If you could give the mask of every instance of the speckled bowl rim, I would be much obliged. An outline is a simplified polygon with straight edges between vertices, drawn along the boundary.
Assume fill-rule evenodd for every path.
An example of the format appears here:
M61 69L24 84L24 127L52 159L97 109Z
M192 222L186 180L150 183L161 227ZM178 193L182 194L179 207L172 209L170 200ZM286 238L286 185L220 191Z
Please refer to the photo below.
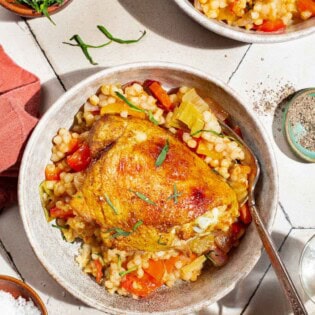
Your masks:
M239 28L227 25L226 23L212 19L207 18L204 14L195 9L193 5L187 0L173 0L185 13L201 25L211 31L219 35L236 40L241 42L254 43L277 43L289 41L304 37L311 34L311 33L315 32L315 16L314 19L314 25L294 31L289 32L268 34L254 31L249 31ZM308 21L300 23L305 23Z
M23 190L23 179L29 171L27 167L27 157L32 146L36 133L49 122L51 116L63 106L65 102L71 95L75 95L76 91L88 86L94 81L111 74L119 74L127 71L141 69L155 69L159 68L170 71L180 71L208 81L222 89L227 93L233 96L246 110L251 119L255 122L262 138L266 144L270 143L263 127L255 116L252 110L245 107L244 102L237 93L224 82L210 75L189 66L179 64L164 62L142 62L140 63L133 63L112 67L101 71L87 78L71 88L60 97L48 110L43 116L37 125L26 146L22 160L19 174L18 189L18 196L20 213L26 234L33 250L39 260L51 276L62 286L73 295L85 303L104 312L104 305L86 296L85 294L58 275L54 273L51 269L49 261L37 254L41 250L37 246L36 240L31 238L31 230L27 223L26 206L24 203ZM203 300L198 303L173 310L158 312L123 311L124 314L157 314L161 315L166 314L186 314L191 312L198 311L204 307L214 303L226 295L235 288L236 284L246 277L254 267L258 261L261 255L261 251L255 257L251 257L251 264L246 271L239 273L237 278L212 299ZM266 224L268 231L271 231L275 217L278 203L278 172L274 152L271 145L267 146L271 165L269 165L273 171L271 180L274 185L273 201L269 210L270 216L268 223ZM110 314L122 314L122 310L110 306L106 306L106 311Z

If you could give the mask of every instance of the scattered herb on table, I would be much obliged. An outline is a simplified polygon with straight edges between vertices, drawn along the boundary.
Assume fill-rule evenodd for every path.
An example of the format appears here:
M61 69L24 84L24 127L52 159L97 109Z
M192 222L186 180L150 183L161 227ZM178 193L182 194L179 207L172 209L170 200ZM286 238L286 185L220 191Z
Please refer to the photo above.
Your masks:
M108 205L109 205L116 215L118 214L118 212L117 208L113 205L111 201L107 195L105 195L105 199Z
M149 204L156 206L156 203L149 199L148 197L141 193L136 191L131 190L129 190L133 193L139 198L144 201L148 203Z
M176 184L174 184L173 189L174 190L173 194L168 197L168 200L174 199L174 203L177 204L178 200L178 197L182 195L182 193L180 192L178 192Z
M96 46L88 44L85 43L78 34L73 35L73 36L69 39L74 41L78 44L75 44L67 42L63 42L63 44L66 44L72 46L76 46L80 47L88 61L93 65L99 64L95 62L89 53L88 49L91 48L101 48L106 46L113 42L115 42L121 44L130 44L139 42L145 35L147 31L143 31L141 36L137 39L125 40L115 37L102 25L97 25L97 28L109 39L111 39L109 41L101 45ZM41 0L45 2L48 1L65 1L63 0ZM148 115L153 117L152 112L151 114L148 110ZM18 0L21 1L25 1L29 2L31 0ZM33 3L37 1L33 0Z
M116 91L116 95L122 100L132 109L138 112L141 112L146 114L147 115L148 115L150 121L156 125L158 125L158 122L154 117L151 111L149 110L145 110L138 107L130 102L125 96L120 93Z
M158 167L162 165L166 158L167 154L169 150L169 142L167 138L166 142L165 146L164 146L159 155L157 159L156 158L155 166Z
M36 11L37 12L42 14L48 18L51 23L55 25L55 23L51 18L48 12L48 8L53 5L57 4L59 5L63 4L64 0L15 0L20 4L22 4L30 7Z
M104 26L100 25L98 25L97 28L109 39L114 42L121 44L130 44L139 42L146 34L146 31L143 31L141 36L137 39L128 40L124 40L113 36Z
M89 61L92 65L98 65L94 61L89 53L88 49L91 48L101 48L106 46L110 44L112 42L110 41L105 43L97 46L92 45L88 44L85 43L80 36L76 34L70 38L70 40L74 40L77 44L75 44L67 42L63 42L63 44L66 44L72 46L79 46L82 50L85 56Z

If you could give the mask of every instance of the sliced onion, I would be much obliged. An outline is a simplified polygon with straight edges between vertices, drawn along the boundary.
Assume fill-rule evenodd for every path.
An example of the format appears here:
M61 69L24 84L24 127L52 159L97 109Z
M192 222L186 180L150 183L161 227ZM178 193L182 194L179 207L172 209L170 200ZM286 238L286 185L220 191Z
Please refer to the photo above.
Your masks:
M84 106L84 112L88 112L89 110L89 112L98 111L99 109L99 107L97 106L95 106L88 102L86 102Z

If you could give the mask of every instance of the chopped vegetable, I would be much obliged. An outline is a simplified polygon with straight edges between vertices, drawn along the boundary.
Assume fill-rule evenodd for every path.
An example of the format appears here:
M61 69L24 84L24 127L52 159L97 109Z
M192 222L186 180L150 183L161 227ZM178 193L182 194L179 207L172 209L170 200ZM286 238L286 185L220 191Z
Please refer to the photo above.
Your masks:
M157 206L156 203L151 200L146 196L143 194L139 192L130 190L133 193L139 198L148 203L149 204L156 206Z
M89 147L86 143L83 143L74 153L66 157L67 161L67 162L70 167L77 172L85 170L88 166L91 160L91 155Z
M231 229L232 236L234 240L238 240L239 239L244 235L245 231L244 225L240 222L236 222L232 224Z
M162 165L166 158L167 154L169 150L169 142L167 138L165 146L162 149L157 159L156 158L155 166L158 167Z
M201 113L209 109L209 106L207 102L197 94L196 90L194 89L195 88L191 89L183 95L182 100L182 102L185 102L193 104L197 110Z
M109 39L114 42L121 44L130 44L139 42L146 34L146 31L143 31L141 35L138 39L126 40L125 40L118 38L114 37L104 26L100 25L98 25L97 28Z
M173 272L176 268L175 266L176 262L180 260L180 256L175 256L177 257L172 257L166 260L164 260L164 263L166 270L169 274Z
M47 221L48 222L52 220L52 219L50 216L49 212L46 207L46 203L47 201L49 202L53 200L53 191L47 188L47 181L43 181L39 186L39 192L42 206L44 210L45 217ZM47 199L44 200L43 195L45 194L47 195Z
M313 0L298 0L297 3L297 5L299 12L303 12L307 11L311 12L312 16L315 16L315 1Z
M112 210L113 210L116 215L118 214L118 211L112 203L108 196L106 195L105 194L105 199L108 204Z
M149 275L155 279L156 283L162 285L163 281L162 281L166 270L164 262L164 260L158 260L156 261L152 259L150 259L149 262L149 267L144 269L145 273L149 274Z
M206 257L203 255L195 259L190 263L181 268L181 274L184 280L187 279L187 280L190 279L192 280L191 275L199 275L200 272L202 268L203 264L206 260Z
M48 164L45 169L45 179L49 181L50 180L60 180L60 174L62 171L62 170L55 166L51 164Z
M79 147L79 140L76 138L71 138L70 142L69 142L67 154L71 154L75 152Z
M191 133L191 136L194 136L199 134L200 133L204 132L208 132L220 137L221 137L225 136L213 130L208 130L200 129L193 133Z
M202 139L199 143L196 152L198 154L205 155L210 157L213 159L217 160L221 160L223 156L222 153L223 152L218 152L214 150L210 150L208 146L208 142L206 140Z
M282 20L283 19L273 20L275 21L267 20L263 22L263 23L255 28L256 30L264 32L274 32L282 30L284 30L286 26L285 25Z
M245 204L241 206L239 210L240 214L240 220L245 224L250 224L252 220L252 218L248 204L249 203L245 203Z
M130 293L140 297L145 297L147 296L161 286L161 284L156 283L155 279L153 277L146 273L140 278L138 278L136 274L131 273L126 275L124 280L122 280L121 284L122 288L123 288Z
M93 261L96 269L96 282L99 283L100 283L103 276L103 272L102 269L103 267L99 259L97 259Z
M101 115L110 114L119 114L124 111L127 111L129 115L140 118L144 119L146 116L144 112L140 112L137 110L135 110L129 106L125 103L113 103L115 104L110 104L101 108L101 112L100 110Z
M217 248L214 248L216 249L210 251L206 256L213 264L216 267L220 267L227 263L228 257L221 249Z
M160 235L158 241L156 242L160 245L165 246L168 244L164 242L160 239L162 239L162 235Z
M75 216L72 210L69 210L65 211L57 207L54 207L49 210L50 216L52 218L58 218L67 219Z
M159 101L162 106L162 108L168 111L171 110L172 104L172 103L169 96L165 90L163 88L160 83L159 83L155 81L150 85L149 84L149 89L155 98Z
M194 133L204 127L204 123L202 114L198 109L193 103L183 102L182 102L179 107L175 110L171 120L170 125L176 128L179 126L178 121L181 123L185 124L191 131L191 133Z

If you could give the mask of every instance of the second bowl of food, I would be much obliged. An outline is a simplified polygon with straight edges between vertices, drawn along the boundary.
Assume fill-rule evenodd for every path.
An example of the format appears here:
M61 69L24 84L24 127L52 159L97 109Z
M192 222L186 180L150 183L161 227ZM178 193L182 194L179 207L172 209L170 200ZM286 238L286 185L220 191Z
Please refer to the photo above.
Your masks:
M313 0L271 0L267 1L255 0L246 0L242 1L234 0L174 0L183 11L200 24L206 28L220 35L243 42L254 43L271 43L288 41L308 35L315 31L315 5Z
M262 171L256 197L260 212L267 226L271 227L277 204L277 175L274 158L262 128L235 92L219 80L189 67L165 63L140 63L111 68L100 72L86 79L64 94L42 118L29 140L22 162L19 186L19 199L22 218L27 234L35 253L52 276L72 294L94 307L112 314L160 313L166 314L191 312L216 301L232 290L252 269L260 256L262 246L251 220L246 203L251 166L247 165L243 149L238 141L222 132L220 121L224 121L241 134L259 159Z

